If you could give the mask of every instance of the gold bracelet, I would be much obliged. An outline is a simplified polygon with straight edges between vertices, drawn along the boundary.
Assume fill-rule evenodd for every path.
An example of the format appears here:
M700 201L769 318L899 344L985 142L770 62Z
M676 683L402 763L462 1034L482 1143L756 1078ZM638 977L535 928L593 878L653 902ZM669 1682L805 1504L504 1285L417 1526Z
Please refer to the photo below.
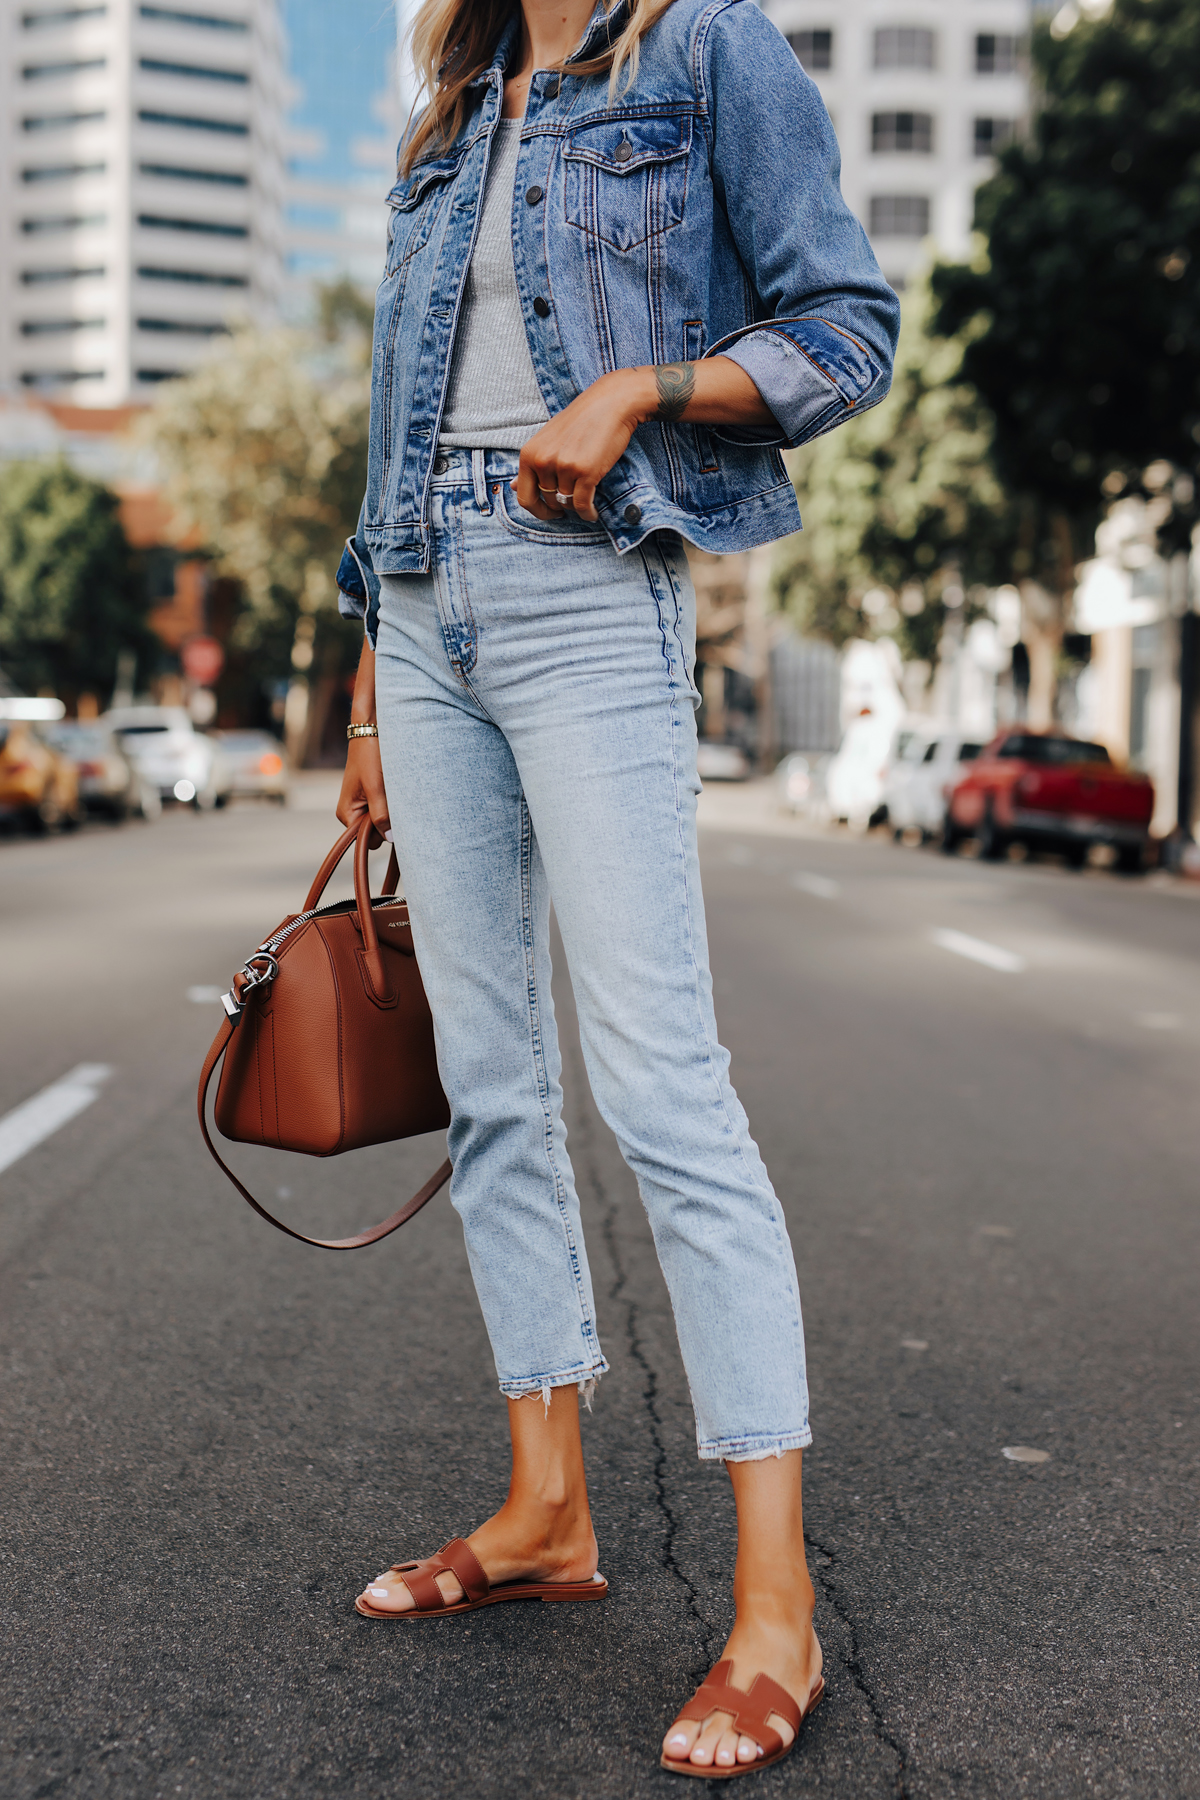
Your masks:
M353 723L348 725L346 733L348 740L364 738L378 738L378 729L376 723Z

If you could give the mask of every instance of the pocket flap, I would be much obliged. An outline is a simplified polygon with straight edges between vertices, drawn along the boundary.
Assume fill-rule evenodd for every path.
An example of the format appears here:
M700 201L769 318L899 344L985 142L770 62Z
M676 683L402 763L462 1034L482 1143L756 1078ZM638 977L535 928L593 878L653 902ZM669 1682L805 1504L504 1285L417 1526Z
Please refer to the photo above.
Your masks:
M574 135L564 153L565 160L590 163L618 176L627 175L649 164L667 162L687 155L690 148L692 123L690 115L605 119L582 128Z
M424 161L415 165L408 175L399 179L387 195L387 204L395 210L402 212L414 209L434 185L451 179L457 172L463 160L466 147L464 146L441 158Z

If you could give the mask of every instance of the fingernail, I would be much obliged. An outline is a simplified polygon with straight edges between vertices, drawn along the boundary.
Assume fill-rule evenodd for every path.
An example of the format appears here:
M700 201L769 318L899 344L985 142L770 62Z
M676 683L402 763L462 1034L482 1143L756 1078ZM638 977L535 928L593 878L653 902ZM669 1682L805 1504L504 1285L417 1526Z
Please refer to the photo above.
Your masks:
M383 839L389 843L394 843L393 832L389 829L383 833Z

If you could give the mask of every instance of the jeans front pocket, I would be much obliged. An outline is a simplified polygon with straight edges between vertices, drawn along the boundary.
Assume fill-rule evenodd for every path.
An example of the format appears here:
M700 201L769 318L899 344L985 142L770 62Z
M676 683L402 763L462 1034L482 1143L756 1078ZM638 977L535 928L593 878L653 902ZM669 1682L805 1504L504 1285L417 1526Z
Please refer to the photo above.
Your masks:
M579 519L573 515L551 521L541 521L522 507L508 479L494 485L492 491L496 516L502 527L513 537L548 548L572 549L588 546L610 545L611 540L603 526Z
M586 232L618 251L628 251L679 226L684 215L691 136L691 115L646 115L635 117L614 113L576 130L563 153L565 219L568 224Z

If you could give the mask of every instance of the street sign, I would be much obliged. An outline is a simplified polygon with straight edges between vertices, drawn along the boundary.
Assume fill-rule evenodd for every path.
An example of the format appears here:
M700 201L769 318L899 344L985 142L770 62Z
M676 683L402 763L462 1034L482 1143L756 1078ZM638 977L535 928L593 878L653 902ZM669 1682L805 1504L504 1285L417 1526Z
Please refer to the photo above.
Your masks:
M187 641L182 647L181 658L185 677L201 687L210 687L218 678L224 665L225 655L221 644L212 636L198 636Z

